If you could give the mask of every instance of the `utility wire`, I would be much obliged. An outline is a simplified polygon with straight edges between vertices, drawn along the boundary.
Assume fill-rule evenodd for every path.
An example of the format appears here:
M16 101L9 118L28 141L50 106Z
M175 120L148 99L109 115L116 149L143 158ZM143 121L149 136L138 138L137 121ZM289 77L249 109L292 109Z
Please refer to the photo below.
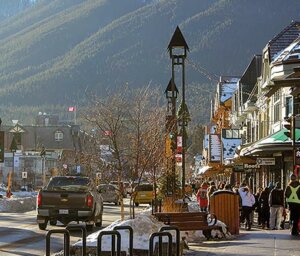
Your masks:
M199 66L199 63L198 65L191 60L192 59L187 58L186 61L187 59L187 64L188 64L192 67L197 71L206 77L208 80L216 82L219 82L219 78L220 76L209 72L208 70L203 67Z

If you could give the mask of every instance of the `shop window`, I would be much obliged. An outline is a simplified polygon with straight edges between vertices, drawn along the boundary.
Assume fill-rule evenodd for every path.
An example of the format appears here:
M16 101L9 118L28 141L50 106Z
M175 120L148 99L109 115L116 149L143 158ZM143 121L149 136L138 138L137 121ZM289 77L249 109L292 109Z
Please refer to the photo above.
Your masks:
M274 97L274 121L275 123L279 121L280 119L280 115L281 117L280 112L281 111L280 104L280 92L279 90L275 92Z
M293 109L293 101L292 97L286 97L286 101L285 108L286 112L285 110L285 117L287 117L291 115L292 115Z

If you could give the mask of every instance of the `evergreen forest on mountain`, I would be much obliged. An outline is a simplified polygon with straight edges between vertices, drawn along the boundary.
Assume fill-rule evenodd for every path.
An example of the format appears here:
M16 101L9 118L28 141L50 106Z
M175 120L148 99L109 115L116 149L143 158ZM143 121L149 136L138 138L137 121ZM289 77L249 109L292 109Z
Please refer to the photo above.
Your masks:
M91 95L105 96L116 89L125 86L140 88L148 85L161 90L162 104L166 104L164 97L164 91L171 77L171 63L167 48L175 28L179 26L190 49L186 61L186 91L187 103L195 125L209 122L210 102L214 95L219 76L241 76L255 54L261 54L262 50L269 41L294 20L300 20L300 0L294 0L161 0L0 0L0 116L5 123L18 118L23 123L31 124L39 111L56 114L67 110L67 106L75 105L82 110ZM181 91L181 70L175 70L177 88Z

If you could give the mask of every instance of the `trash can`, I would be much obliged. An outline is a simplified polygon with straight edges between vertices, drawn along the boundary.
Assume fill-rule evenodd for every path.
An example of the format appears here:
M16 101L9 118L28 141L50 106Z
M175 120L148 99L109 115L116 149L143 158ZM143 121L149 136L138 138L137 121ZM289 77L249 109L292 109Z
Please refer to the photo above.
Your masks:
M229 232L232 234L238 235L239 233L240 216L239 209L239 195L238 195L231 191L221 190L223 191L217 191L211 195L210 200L210 212L215 214L218 220L219 220L225 223L228 227Z

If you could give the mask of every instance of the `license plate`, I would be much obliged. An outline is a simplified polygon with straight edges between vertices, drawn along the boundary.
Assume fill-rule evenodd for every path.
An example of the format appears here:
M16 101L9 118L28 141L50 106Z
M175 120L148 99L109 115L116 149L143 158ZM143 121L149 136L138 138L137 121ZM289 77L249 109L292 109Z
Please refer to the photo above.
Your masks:
M60 209L59 212L59 214L67 214L70 212L66 209Z

